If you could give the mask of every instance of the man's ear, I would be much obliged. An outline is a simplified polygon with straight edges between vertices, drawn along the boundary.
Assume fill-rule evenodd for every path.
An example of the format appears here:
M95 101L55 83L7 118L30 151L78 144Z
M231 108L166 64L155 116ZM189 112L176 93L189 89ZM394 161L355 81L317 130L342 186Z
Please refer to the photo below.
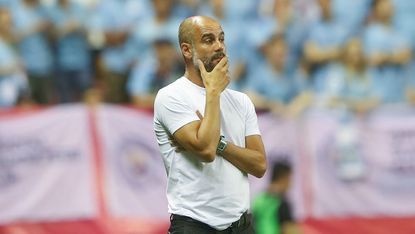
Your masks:
M181 46L181 51L184 57L188 59L191 59L192 57L192 48L190 44L186 43L182 43Z

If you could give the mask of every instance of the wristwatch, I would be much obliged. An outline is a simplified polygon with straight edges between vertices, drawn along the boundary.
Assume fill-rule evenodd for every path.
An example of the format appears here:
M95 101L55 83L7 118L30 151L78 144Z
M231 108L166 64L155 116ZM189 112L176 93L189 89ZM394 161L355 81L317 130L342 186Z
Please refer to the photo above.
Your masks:
M225 140L225 138L222 134L220 137L220 138L216 151L217 155L221 155L224 151L226 148L228 144Z

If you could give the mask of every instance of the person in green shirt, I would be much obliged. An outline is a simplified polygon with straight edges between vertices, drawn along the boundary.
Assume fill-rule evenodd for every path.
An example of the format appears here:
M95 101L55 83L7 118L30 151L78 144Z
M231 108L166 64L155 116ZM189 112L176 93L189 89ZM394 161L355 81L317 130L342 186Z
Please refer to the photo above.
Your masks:
M253 202L252 210L254 223L257 234L299 234L300 230L293 217L291 206L285 195L290 186L292 170L290 165L285 162L275 162L272 169L271 181L266 191L257 195Z

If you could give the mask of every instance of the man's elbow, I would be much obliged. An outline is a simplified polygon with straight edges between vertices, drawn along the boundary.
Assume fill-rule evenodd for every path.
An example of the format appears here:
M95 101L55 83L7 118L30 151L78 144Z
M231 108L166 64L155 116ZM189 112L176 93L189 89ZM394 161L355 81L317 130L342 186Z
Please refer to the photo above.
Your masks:
M255 172L252 173L252 175L258 178L262 178L265 174L267 168L267 164L265 160L263 162L259 163L259 164L256 169Z
M188 150L194 154L200 161L209 163L214 161L216 157L216 148L207 144L203 142L197 141L195 140L189 144Z
M254 176L258 178L261 178L265 175L266 169L258 169L257 171L253 173L253 177Z
M203 150L198 153L200 157L201 161L209 163L214 161L216 157L216 151L214 150L209 149L205 149Z

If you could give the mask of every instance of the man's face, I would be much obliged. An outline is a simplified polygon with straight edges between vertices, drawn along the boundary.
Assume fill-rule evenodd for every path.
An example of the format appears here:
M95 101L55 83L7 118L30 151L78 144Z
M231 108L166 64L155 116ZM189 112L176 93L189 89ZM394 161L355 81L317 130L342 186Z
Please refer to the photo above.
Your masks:
M177 60L177 56L175 48L170 44L165 43L163 44L155 45L155 49L156 57L161 68L161 70L168 70L174 66L174 64Z
M290 173L286 175L285 176L280 178L280 179L272 181L270 185L272 190L273 190L280 193L287 193L289 190L291 186L291 173Z
M0 34L8 35L10 33L11 29L11 16L9 12L5 10L0 10Z
M394 13L393 6L390 0L382 0L378 2L375 7L376 14L381 20L388 21L392 18Z
M69 4L69 0L60 0L58 1L59 5L66 6Z
M39 0L24 0L26 4L33 5L38 5L39 4Z
M322 12L322 16L327 19L331 17L331 0L319 0L318 3L319 1L320 8Z
M225 55L224 33L221 27L218 23L212 22L207 22L196 29L194 33L194 37L192 55L193 64L198 68L198 58L202 61L205 67L208 72L212 71L214 68L226 54Z
M279 69L283 69L285 67L286 59L287 52L288 48L284 40L279 39L275 39L275 40L270 41L268 45L264 48L266 48L265 53L266 58L270 64Z
M155 10L158 16L159 15L169 15L171 11L171 9L173 5L173 1L171 0L153 0L153 5Z
M284 192L288 192L289 188L290 190L291 182L291 173L285 177L284 178L282 181L282 185L283 189Z

